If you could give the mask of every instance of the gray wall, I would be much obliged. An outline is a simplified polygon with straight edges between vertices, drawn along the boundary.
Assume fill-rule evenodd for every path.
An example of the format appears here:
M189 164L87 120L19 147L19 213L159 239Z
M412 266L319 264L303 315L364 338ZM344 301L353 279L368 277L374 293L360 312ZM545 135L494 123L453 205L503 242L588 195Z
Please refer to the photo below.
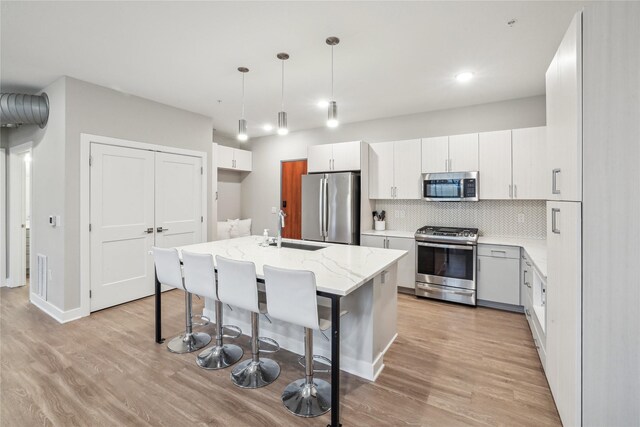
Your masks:
M67 281L64 309L70 309L80 305L80 267L78 263L80 244L79 224L80 208L80 133L86 133L206 152L209 164L207 183L211 182L212 136L212 119L208 117L169 106L67 77L66 161L69 166L65 179L66 197L65 203L66 219L65 245ZM212 215L213 197L208 197L207 213L211 220ZM209 223L209 234L214 224Z
M545 96L532 97L461 108L394 117L341 125L336 129L320 128L306 131L292 132L287 137L273 136L251 139L248 145L253 153L253 172L242 181L242 217L253 217L253 230L275 229L277 222L275 216L270 213L270 208L279 206L280 190L280 160L307 158L307 147L311 145L357 140L363 140L367 142L379 142L424 137L496 130L545 125Z
M25 126L7 131L6 136L10 146L18 145L29 141L33 142L32 161L32 181L33 197L31 227L31 253L36 254L45 254L48 258L48 266L51 272L47 290L47 300L57 307L63 309L64 305L66 276L65 272L64 235L66 229L65 216L65 172L67 168L67 160L65 156L66 84L65 79L59 79L44 89L49 97L50 105L50 114L46 129L40 129L36 126ZM48 225L48 217L52 214L61 215L63 219L63 226L54 228Z
M586 5L584 12L583 79L583 285L583 426L639 426L640 422L640 277L637 266L640 259L640 179L638 173L640 160L640 2L597 3Z
M49 285L48 300L63 311L78 308L80 301L80 231L79 227L80 211L80 134L86 133L206 152L208 157L208 183L215 172L212 166L212 122L211 118L71 78L63 77L45 89L51 100L51 114L47 127L43 130L28 126L7 132L10 145L34 140L33 167L34 192L33 213L33 252L48 255L52 278ZM44 220L52 214L62 215L63 227L50 228ZM214 230L213 197L209 196L207 210L209 218L209 235Z

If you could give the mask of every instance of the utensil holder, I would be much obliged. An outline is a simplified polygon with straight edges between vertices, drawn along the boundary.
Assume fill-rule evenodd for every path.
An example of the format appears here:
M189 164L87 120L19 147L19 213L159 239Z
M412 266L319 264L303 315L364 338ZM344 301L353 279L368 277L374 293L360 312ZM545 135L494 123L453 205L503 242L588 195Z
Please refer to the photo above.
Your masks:
M386 228L386 221L381 221L375 220L374 223L374 229L377 231L384 231Z

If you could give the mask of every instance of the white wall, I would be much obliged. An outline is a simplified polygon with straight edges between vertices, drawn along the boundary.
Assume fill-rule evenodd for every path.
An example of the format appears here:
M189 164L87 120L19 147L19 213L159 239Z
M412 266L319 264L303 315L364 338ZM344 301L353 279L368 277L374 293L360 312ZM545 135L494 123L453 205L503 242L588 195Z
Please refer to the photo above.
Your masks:
M218 170L218 221L224 221L228 219L241 218L241 189L242 178L247 174L224 170Z
M640 180L638 170L640 159L640 2L595 2L585 6L583 17L583 115L583 369L583 425L588 426L640 426L640 276L637 269L640 256Z
M307 158L307 147L311 145L357 140L363 140L370 143L424 137L537 126L546 125L544 96L526 98L468 107L395 117L341 125L334 129L322 128L305 131L293 132L284 137L275 135L250 140L248 145L253 154L253 172L247 176L242 183L242 217L253 217L253 230L260 230L264 228L274 229L277 222L275 216L270 213L270 208L279 206L280 192L280 161Z

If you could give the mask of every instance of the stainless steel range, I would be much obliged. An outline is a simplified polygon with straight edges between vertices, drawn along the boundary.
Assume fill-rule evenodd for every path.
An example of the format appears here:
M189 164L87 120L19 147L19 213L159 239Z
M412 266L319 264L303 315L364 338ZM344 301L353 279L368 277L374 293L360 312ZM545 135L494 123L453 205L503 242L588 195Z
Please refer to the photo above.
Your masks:
M462 228L425 226L416 231L415 235L416 243L416 283L415 292L417 296L425 297L472 305L476 306L476 264L478 229L474 228Z

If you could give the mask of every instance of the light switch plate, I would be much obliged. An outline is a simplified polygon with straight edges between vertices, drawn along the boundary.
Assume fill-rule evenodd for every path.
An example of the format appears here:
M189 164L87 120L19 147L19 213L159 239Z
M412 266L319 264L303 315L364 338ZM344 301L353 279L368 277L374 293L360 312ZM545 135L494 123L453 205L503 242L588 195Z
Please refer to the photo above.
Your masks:
M271 209L271 213L274 214L278 213L277 212L277 208L276 207L272 207Z

